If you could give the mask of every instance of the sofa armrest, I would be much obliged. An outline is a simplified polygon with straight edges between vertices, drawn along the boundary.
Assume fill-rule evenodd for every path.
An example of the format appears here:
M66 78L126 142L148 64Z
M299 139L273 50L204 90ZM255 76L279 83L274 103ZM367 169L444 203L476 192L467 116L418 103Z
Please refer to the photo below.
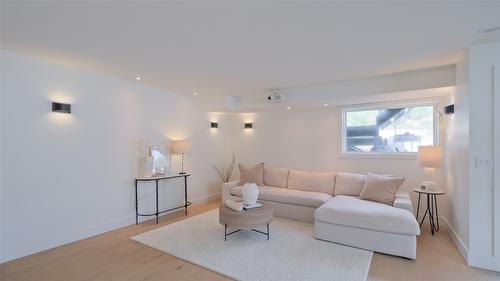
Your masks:
M224 201L230 199L232 196L230 191L232 187L234 187L238 186L239 181L237 179L236 181L232 181L225 183L222 184L222 193L221 191L222 196L222 200Z
M413 214L413 208L411 198L408 192L404 191L400 191L396 193L396 197L393 205L394 207L407 210Z

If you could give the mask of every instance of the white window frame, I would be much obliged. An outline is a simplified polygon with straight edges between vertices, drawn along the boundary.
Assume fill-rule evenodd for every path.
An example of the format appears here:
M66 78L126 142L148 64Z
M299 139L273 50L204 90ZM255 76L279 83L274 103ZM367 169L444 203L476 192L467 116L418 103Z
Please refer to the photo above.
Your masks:
M390 103L364 104L344 106L341 111L342 116L341 121L342 122L341 127L342 129L340 145L341 143L341 151L340 158L385 158L408 159L418 159L418 152L357 152L347 151L346 140L346 113L349 112L369 110L376 110L400 108L410 107L431 106L433 107L433 145L439 145L439 133L438 118L439 120L438 111L438 101L432 100L434 101L418 101Z

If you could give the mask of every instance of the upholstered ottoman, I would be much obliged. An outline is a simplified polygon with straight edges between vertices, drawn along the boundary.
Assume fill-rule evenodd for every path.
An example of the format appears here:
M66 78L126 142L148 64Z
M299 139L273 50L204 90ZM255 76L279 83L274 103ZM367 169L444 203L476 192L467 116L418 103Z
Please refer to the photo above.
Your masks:
M346 196L336 196L318 208L315 212L315 218L314 225L315 237L319 239L379 252L414 259L416 258L416 235L420 235L420 228L413 214L406 209L395 207L380 203L359 199L358 197Z

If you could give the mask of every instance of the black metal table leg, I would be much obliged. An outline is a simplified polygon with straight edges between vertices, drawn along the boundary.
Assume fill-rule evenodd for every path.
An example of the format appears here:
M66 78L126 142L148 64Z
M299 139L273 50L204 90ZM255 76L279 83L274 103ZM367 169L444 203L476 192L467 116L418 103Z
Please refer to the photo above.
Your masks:
M427 194L427 207L429 211L429 225L431 230L431 234L434 235L434 214L432 208L433 210L433 205L432 200L433 196L431 194Z
M227 233L227 224L225 224L225 228L224 241L226 241L227 237L233 234L241 231L243 229L240 229L234 230L229 233Z
M136 226L138 223L138 197L137 180L135 180L135 203L136 219Z
M434 235L434 233L439 231L440 227L439 226L439 222L437 206L437 196L433 194L427 194L427 207L422 218L422 219L419 224L421 228L426 216L428 216L430 229L431 229L431 234Z
M243 229L240 229L234 230L229 233L227 233L227 228L228 230L227 224L224 224L224 241L226 241L228 236L229 236L233 234L241 231ZM256 232L266 235L268 241L270 238L270 232L269 223L267 223L266 228L267 226L267 231L265 232L260 230L254 229L252 229L250 230Z
M159 214L159 197L158 186L159 182L158 180L154 181L156 182L156 224L158 224Z
M440 228L439 224L439 220L437 204L437 195L433 195L434 199L434 205L436 220L437 224L434 225L436 233Z
M269 230L269 223L267 223L267 240L269 240L269 233L270 235Z
M187 215L188 200L187 199L187 176L184 176L184 196L185 202L184 206L185 210L185 215Z
M419 224L420 228L421 228L423 223L425 219L425 215L426 216L428 212L428 208L427 207L426 211L425 211L421 221Z
M417 210L416 217L417 222L418 220L419 215L420 203L421 197L421 193L419 193L418 196Z
M416 217L420 227L421 227L427 215L428 216L431 233L433 235L440 230L439 219L439 214L438 210L437 199L438 195L444 195L445 193L444 191L432 188L428 190L420 188L415 188L414 191L419 194L418 202L417 211ZM420 208L421 194L427 195L427 204L426 209L420 222L418 221L419 217Z

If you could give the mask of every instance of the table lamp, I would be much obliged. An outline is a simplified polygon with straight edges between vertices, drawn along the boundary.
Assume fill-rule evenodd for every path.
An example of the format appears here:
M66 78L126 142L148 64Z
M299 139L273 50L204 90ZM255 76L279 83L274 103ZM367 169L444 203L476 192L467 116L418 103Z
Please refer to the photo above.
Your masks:
M423 179L427 178L432 180L428 181L424 180L421 184L421 188L424 189L431 186L436 184L432 179L433 177L433 172L435 168L441 168L443 160L443 151L441 147L437 146L419 146L418 149L419 162L421 167L424 167L426 175L427 176Z
M174 154L180 154L182 155L181 166L182 164L181 172L178 174L186 174L186 172L184 172L184 154L190 152L192 147L192 145L190 141L188 140L175 140L174 142L173 140L172 148Z

